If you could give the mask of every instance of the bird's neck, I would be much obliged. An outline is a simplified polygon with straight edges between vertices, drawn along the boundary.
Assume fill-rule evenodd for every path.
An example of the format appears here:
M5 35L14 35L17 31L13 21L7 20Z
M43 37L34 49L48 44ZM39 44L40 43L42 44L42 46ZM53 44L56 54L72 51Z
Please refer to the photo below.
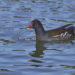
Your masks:
M40 38L44 37L45 33L45 31L42 25L37 25L35 28L36 39L42 39Z

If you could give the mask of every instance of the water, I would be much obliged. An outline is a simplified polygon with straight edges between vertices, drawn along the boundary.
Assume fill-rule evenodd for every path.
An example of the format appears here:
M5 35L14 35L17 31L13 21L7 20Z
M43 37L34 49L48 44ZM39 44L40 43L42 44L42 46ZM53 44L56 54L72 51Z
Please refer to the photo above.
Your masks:
M36 42L34 30L33 29L27 30L26 27L28 27L31 21L36 18L40 20L43 23L45 30L53 29L64 25L67 24L74 24L75 22L75 0L36 0L0 0L0 75L6 75L4 74L11 75L30 75L34 74L39 75L75 75L75 41L74 39L70 41L66 42L60 42L56 43L48 42Z

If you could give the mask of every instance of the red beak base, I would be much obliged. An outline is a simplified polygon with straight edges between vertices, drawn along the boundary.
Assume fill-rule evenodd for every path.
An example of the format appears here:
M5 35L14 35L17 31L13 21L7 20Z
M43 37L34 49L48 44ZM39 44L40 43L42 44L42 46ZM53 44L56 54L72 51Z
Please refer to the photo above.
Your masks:
M27 28L27 29L31 29L32 28L32 24L28 27Z

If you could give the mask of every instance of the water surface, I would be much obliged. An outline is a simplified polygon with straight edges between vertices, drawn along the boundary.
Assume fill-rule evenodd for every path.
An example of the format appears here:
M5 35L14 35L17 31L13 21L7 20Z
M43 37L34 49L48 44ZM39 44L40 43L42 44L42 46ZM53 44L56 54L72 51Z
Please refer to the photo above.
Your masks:
M0 75L6 75L4 74L11 75L29 75L33 74L40 75L75 75L75 41L74 39L70 41L64 42L53 43L51 42L36 42L34 30L32 29L28 30L26 29L32 20L36 18L40 20L42 22L45 29L46 30L53 29L62 26L66 24L75 24L75 0L0 0Z

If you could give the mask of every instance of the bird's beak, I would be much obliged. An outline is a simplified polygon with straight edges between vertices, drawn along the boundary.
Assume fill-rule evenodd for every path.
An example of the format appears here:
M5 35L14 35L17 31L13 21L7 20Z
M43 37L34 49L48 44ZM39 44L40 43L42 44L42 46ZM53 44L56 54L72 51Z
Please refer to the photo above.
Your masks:
M27 28L27 29L31 29L32 28L32 24L28 27Z

